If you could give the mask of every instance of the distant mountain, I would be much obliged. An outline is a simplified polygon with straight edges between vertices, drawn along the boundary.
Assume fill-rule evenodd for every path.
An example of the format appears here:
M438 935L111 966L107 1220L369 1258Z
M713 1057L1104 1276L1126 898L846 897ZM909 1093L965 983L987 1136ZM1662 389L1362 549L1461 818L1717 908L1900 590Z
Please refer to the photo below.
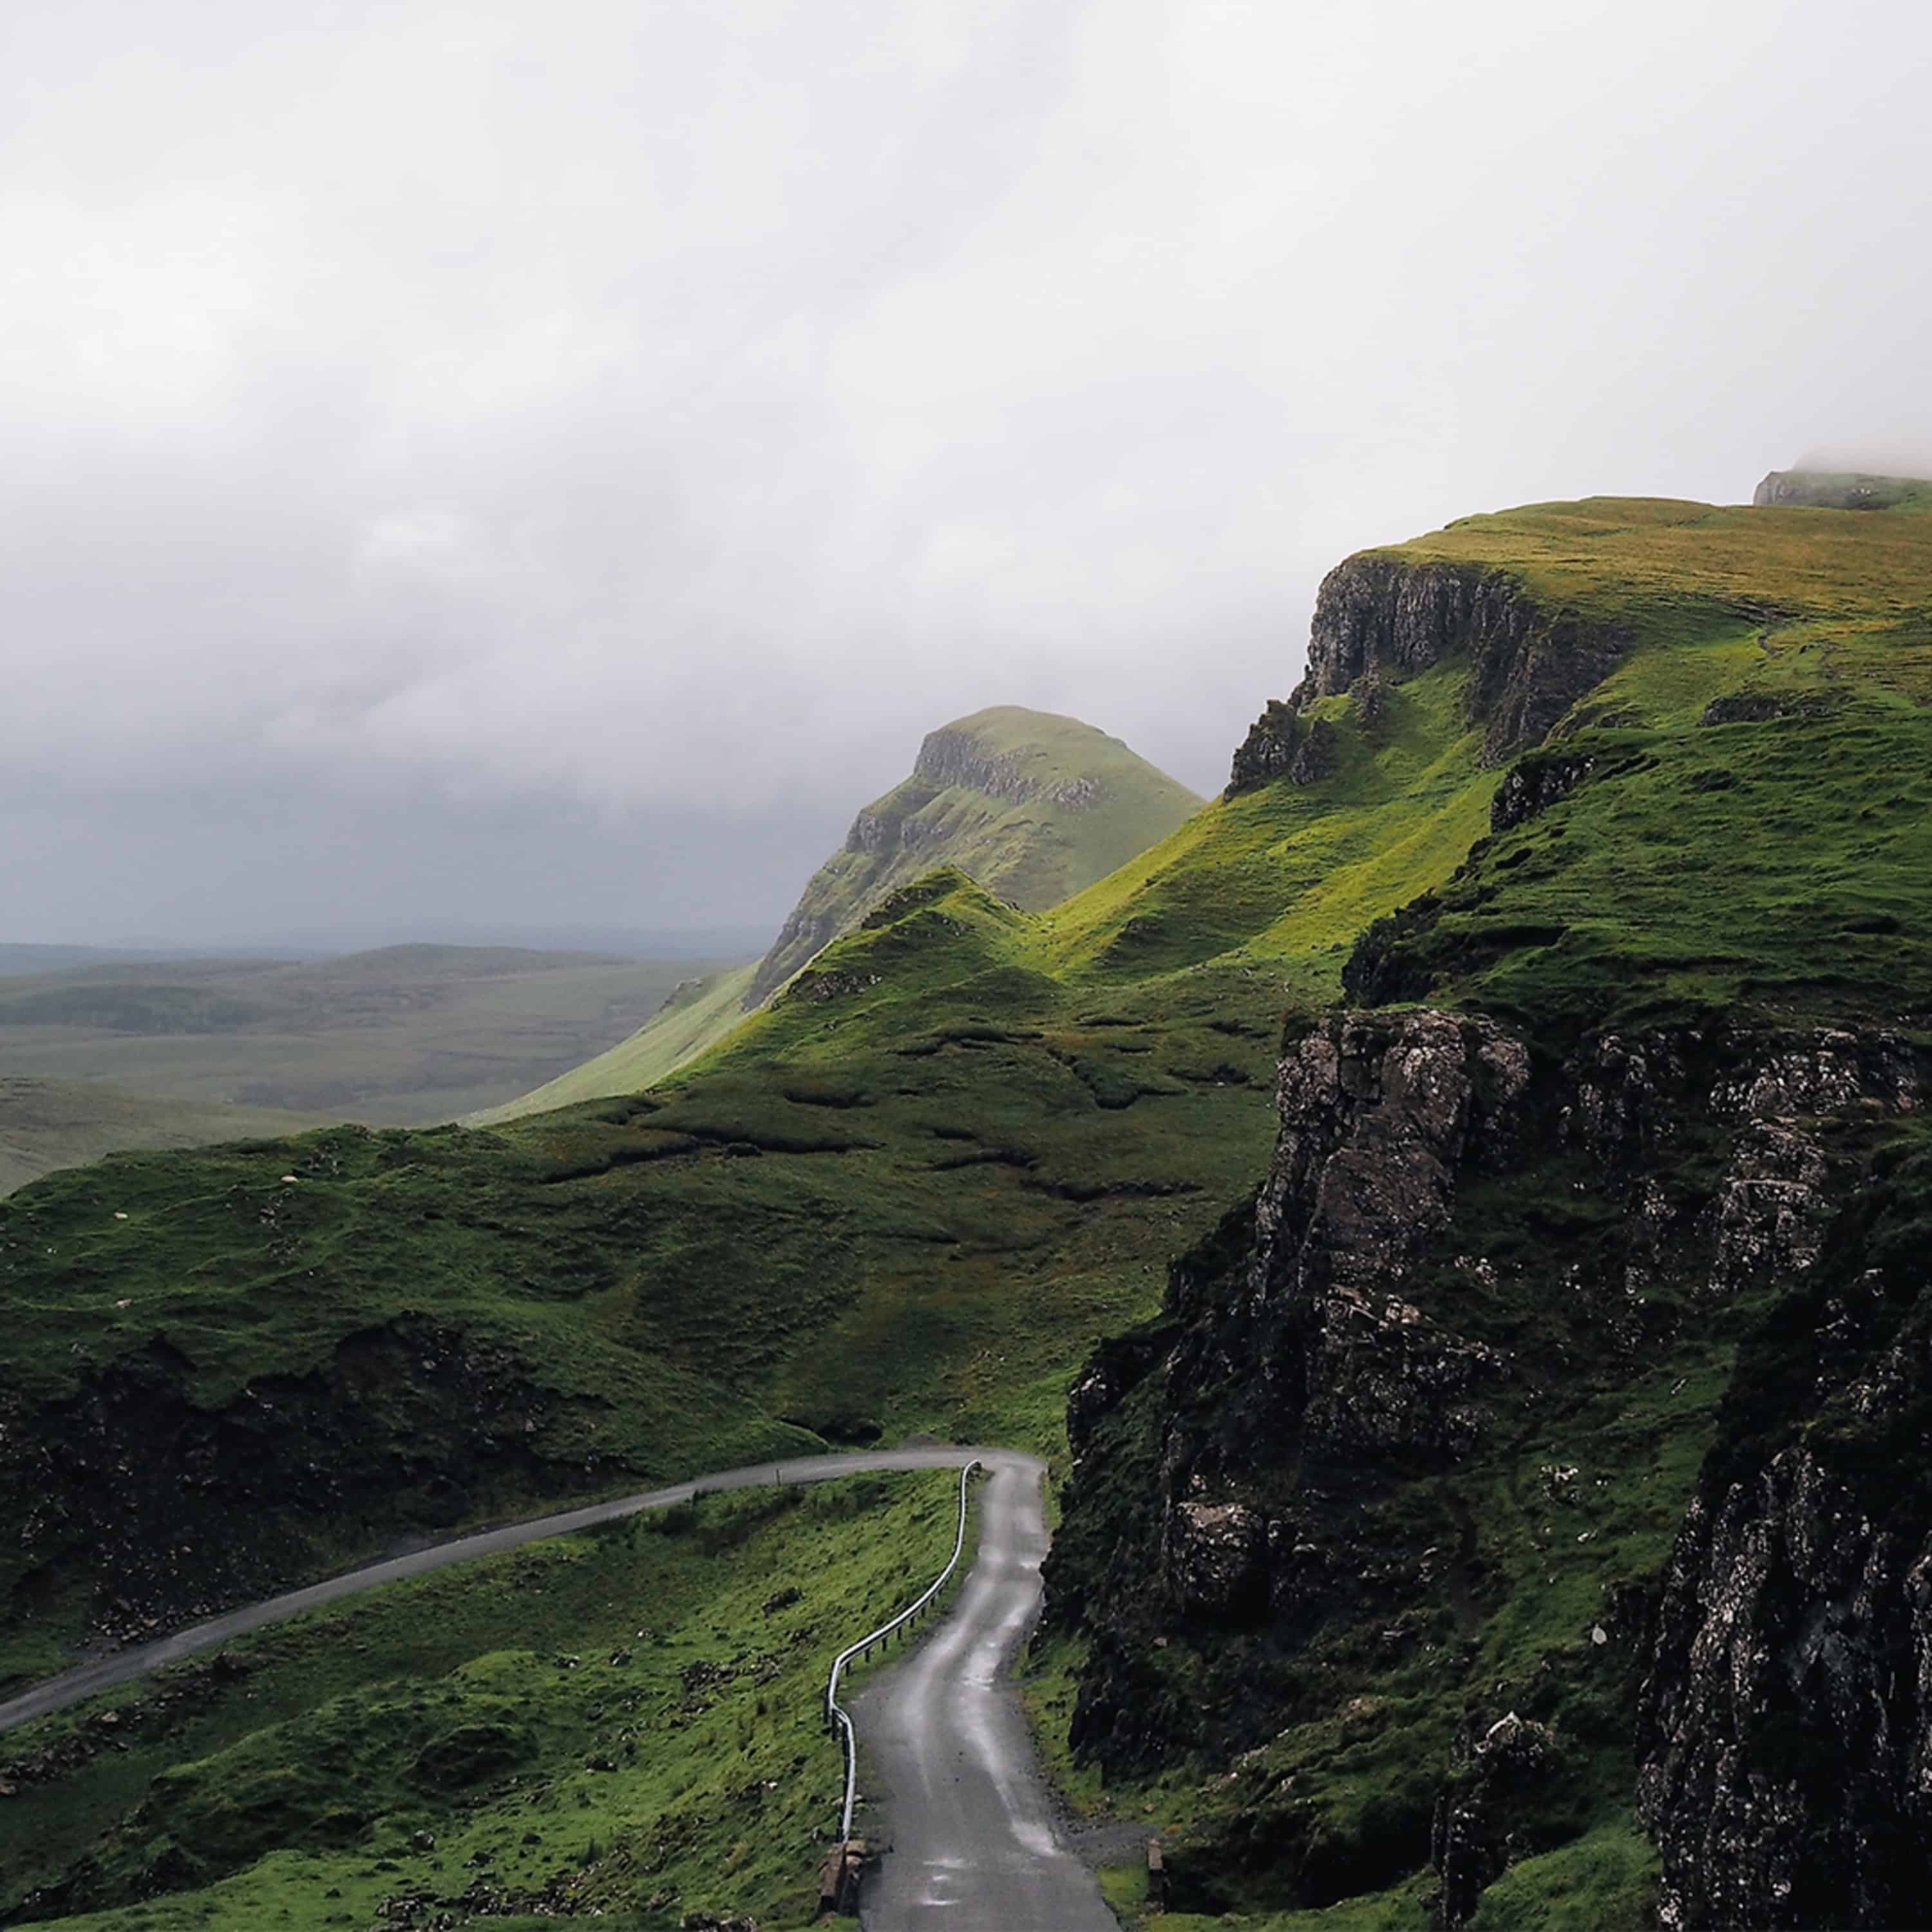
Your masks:
M1042 910L1084 889L1164 838L1199 809L1202 800L1114 738L1076 719L1016 706L998 706L964 717L927 734L908 778L860 811L842 847L817 871L756 970L744 967L688 982L632 1037L519 1099L469 1118L470 1125L489 1125L593 1098L640 1091L662 1079L724 1036L822 949L854 928L891 893L943 868L956 868L988 892L1027 911Z
M146 956L247 957L312 959L392 949L398 945L427 943L466 950L514 950L550 953L587 953L628 960L712 962L753 957L765 942L769 928L762 926L729 925L656 928L601 924L538 925L434 921L425 924L296 930L200 948L191 955L184 949L143 949Z
M1114 739L1071 717L1000 706L955 721L926 736L910 778L859 812L842 848L814 874L752 979L743 1004L752 1009L831 941L850 931L889 893L944 866L956 866L989 892L1028 911L1041 910L1083 890L1167 836L1200 808L1202 800Z
M78 944L0 943L0 977L10 977L52 973L94 965L125 964L209 956L164 947L104 947Z

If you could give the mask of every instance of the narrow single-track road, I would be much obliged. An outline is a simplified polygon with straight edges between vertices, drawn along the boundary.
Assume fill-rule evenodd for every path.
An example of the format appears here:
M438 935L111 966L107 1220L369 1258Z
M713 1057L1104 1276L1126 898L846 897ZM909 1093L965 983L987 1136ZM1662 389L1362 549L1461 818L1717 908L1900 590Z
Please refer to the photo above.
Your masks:
M976 1559L952 1611L920 1648L866 1688L852 1702L868 1807L862 1829L890 1848L862 1891L862 1922L872 1932L1118 1932L1094 1876L1064 1843L1034 1758L1030 1737L1009 1674L1012 1658L1037 1616L1041 1600L1040 1566L1048 1544L1039 1461L1015 1453L979 1450L990 1477L982 1492Z
M246 1634L348 1596L532 1542L688 1502L698 1493L750 1487L808 1484L874 1471L953 1468L1003 1453L938 1445L927 1448L819 1456L776 1465L767 1462L698 1477L680 1484L467 1535L358 1569L190 1627L150 1644L123 1649L40 1683L0 1705L0 1733Z
M865 1888L862 1920L868 1932L910 1932L943 1925L948 1932L1118 1932L1091 1876L1060 1838L1008 1670L1041 1603L1040 1565L1048 1545L1042 1490L1044 1466L1032 1456L992 1448L934 1447L824 1456L752 1466L452 1540L345 1574L86 1664L0 1703L2 1732L245 1634L381 1586L724 1490L806 1484L872 1472L985 1466L976 1558L953 1609L921 1647L868 1684L853 1706L870 1804L863 1829L891 1846Z

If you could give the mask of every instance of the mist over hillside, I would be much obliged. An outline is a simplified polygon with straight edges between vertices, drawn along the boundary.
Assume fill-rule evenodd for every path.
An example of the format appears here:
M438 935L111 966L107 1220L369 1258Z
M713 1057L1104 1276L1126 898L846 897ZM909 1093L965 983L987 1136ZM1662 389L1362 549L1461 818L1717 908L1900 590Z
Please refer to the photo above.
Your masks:
M1827 443L1808 449L1791 467L1799 470L1862 474L1924 481L1932 479L1932 436L1916 440L1901 435L1893 439Z

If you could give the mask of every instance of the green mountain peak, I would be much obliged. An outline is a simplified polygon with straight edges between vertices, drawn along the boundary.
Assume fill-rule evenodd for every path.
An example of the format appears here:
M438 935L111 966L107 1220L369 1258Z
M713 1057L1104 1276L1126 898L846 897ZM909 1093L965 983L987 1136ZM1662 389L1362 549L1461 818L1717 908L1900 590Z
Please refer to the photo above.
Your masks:
M1132 752L1122 741L1071 718L1008 705L985 709L927 734L908 778L859 812L842 848L813 876L755 974L743 1000L748 1011L894 890L943 866L954 866L988 891L1027 910L1042 910L1092 884L1172 832L1200 807L1197 796Z
M999 705L953 720L926 735L909 778L858 812L842 848L815 872L764 958L682 987L631 1037L520 1099L471 1117L470 1125L493 1125L581 1101L640 1091L664 1079L724 1037L827 946L860 928L916 883L944 872L1030 913L1043 910L1076 894L1164 839L1199 809L1200 799L1114 738L1071 716Z

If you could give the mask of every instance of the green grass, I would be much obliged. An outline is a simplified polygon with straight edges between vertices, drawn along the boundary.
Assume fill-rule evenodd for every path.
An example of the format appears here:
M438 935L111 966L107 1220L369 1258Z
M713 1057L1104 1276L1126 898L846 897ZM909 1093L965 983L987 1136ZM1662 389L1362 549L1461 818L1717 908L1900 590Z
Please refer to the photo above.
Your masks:
M189 1148L250 1136L259 1138L297 1132L315 1124L300 1115L268 1109L174 1100L134 1094L98 1081L59 1081L0 1073L0 1196L56 1169L84 1164L112 1150L142 1148Z
M1355 724L1350 699L1328 700L1317 709L1337 727L1340 754L1334 776L1306 788L1277 783L1210 806L1169 838L1039 922L1042 962L1072 980L1139 980L1213 962L1226 970L1292 974L1286 988L1318 1001L1339 991L1339 955L1378 914L1446 875L1484 829L1497 774L1478 769L1480 734L1467 730L1460 716L1462 667L1445 664L1390 692L1382 719L1370 731Z
M487 1126L595 1099L640 1092L660 1082L722 1037L744 1019L743 1002L756 968L749 964L706 976L674 995L632 1036L520 1096L469 1115L465 1124Z
M1635 627L1642 643L1675 646L1694 631L1727 618L1772 624L1811 620L1879 628L1922 622L1924 568L1932 548L1932 524L1921 514L1879 517L1826 514L1803 508L1724 508L1668 500L1594 498L1470 517L1381 554L1408 560L1468 564L1504 570L1548 606Z
M229 1647L222 1666L202 1662L5 1738L0 1766L62 1747L82 1760L53 1781L24 1781L0 1812L0 1916L34 1888L66 1882L64 1924L92 1928L368 1925L388 1897L424 1890L453 1900L478 1881L516 1900L561 1899L644 1927L675 1926L688 1911L751 1912L766 1927L802 1926L814 1916L818 1862L836 1827L842 1760L821 1724L824 1676L834 1651L918 1594L951 1551L958 1477L949 1472L872 1476L786 1492L736 1492L391 1588Z
M1654 1924L1659 1866L1654 1851L1630 1820L1602 1825L1559 1850L1525 1859L1503 1874L1485 1892L1471 1924L1474 1932L1645 1932Z

